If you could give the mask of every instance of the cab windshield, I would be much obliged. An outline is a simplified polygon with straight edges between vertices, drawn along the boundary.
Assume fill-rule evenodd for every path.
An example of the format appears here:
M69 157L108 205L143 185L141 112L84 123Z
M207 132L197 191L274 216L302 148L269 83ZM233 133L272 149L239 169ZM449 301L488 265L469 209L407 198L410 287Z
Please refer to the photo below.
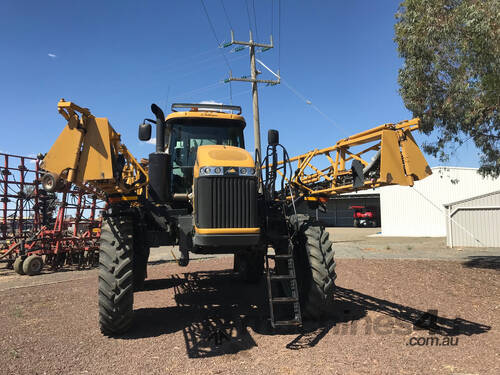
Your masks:
M193 181L193 169L196 158L197 148L203 145L224 145L244 148L243 137L243 124L239 125L233 121L215 120L206 119L198 120L190 120L172 124L169 148L172 156L173 176L173 193L190 193Z

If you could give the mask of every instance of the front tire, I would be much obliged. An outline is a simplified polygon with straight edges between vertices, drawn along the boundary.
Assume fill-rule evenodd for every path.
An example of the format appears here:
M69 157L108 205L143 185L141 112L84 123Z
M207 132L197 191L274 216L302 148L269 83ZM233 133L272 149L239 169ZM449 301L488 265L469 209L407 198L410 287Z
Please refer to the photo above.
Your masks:
M104 218L101 230L99 260L99 317L100 329L103 334L112 336L125 333L131 326L133 318L133 294L134 286L133 263L133 222L131 218L123 215L117 216L108 216Z
M305 215L293 215L290 220L293 227L299 229L295 239L294 254L302 315L306 318L319 319L329 312L334 297L336 273L335 268L334 252L332 248L332 243L329 239L329 233L317 221L312 219Z

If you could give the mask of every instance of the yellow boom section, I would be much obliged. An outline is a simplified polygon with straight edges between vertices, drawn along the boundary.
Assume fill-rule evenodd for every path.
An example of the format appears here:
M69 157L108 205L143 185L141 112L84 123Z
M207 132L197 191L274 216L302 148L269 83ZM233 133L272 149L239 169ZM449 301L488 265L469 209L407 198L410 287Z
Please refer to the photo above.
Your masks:
M41 167L48 172L48 176L57 185L59 181L64 180L81 187L90 186L102 195L134 195L148 183L148 177L146 172L143 168L120 141L120 134L115 131L106 118L95 118L87 108L83 108L71 102L67 102L62 99L58 104L58 111L66 119L67 124L41 163Z
M417 118L394 124L385 124L340 140L333 146L320 150L316 149L307 153L290 159L295 172L290 180L277 170L287 181L307 195L331 195L395 184L407 186L412 186L414 181L422 179L432 174L431 170L413 137L411 132L419 128L420 120ZM347 162L353 162L359 165L357 171L352 166L347 169ZM350 149L356 146L364 146L361 151L354 152ZM366 160L367 154L375 152L372 160ZM321 168L317 164L325 165L325 159L328 166ZM359 176L357 185L355 181L357 176ZM276 165L283 164L283 160Z

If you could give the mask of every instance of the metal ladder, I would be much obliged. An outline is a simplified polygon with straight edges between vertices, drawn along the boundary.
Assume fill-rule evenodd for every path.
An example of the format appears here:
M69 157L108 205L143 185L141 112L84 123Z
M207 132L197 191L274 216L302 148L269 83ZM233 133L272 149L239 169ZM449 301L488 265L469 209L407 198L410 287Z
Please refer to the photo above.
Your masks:
M298 326L302 324L302 319L299 300L299 295L293 256L293 247L291 239L287 236L283 236L288 240L287 254L279 254L271 255L266 253L266 273L268 294L271 324L273 328L282 327ZM277 282L288 282L291 290L291 297L273 297L273 283ZM275 262L279 260L286 260L288 265L288 274L284 275L277 275L269 269L269 259L274 259ZM293 308L293 316L288 320L277 320L275 313L275 305L279 305L291 305Z

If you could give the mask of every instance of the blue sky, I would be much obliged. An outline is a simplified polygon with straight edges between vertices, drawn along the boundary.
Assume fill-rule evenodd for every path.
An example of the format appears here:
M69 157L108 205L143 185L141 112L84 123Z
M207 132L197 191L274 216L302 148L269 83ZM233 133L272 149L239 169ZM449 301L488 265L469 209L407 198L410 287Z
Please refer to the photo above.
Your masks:
M137 125L146 117L151 117L150 104L155 102L165 109L174 101L195 102L205 100L229 103L229 85L222 82L228 75L228 68L222 56L224 52L235 77L249 73L248 51L231 52L231 48L219 49L200 0L172 1L87 1L83 2L23 1L4 0L0 4L0 107L2 115L0 138L0 151L26 155L46 152L66 123L57 113L57 101L63 97L89 109L98 117L108 117L116 130L122 134L122 140L137 157L145 157L155 146L137 141ZM398 93L397 74L402 62L397 55L393 29L398 1L318 1L281 0L281 23L278 22L278 0L204 0L219 42L229 41L230 22L238 40L247 40L250 26L260 41L267 42L272 31L277 48L259 54L258 58L273 70L279 69L284 80L325 114L329 121L286 86L262 87L259 92L262 138L264 143L268 128L279 128L282 142L292 155L332 145L339 139L377 125L411 118ZM233 82L233 104L241 105L248 124L245 135L248 149L253 149L253 140L250 83ZM478 158L476 149L468 141L446 165L478 167ZM431 166L444 164L427 155ZM273 79L262 67L262 79ZM416 135L419 143L427 138L422 135ZM253 9L255 3L256 17L255 27ZM227 9L228 22L222 4Z

